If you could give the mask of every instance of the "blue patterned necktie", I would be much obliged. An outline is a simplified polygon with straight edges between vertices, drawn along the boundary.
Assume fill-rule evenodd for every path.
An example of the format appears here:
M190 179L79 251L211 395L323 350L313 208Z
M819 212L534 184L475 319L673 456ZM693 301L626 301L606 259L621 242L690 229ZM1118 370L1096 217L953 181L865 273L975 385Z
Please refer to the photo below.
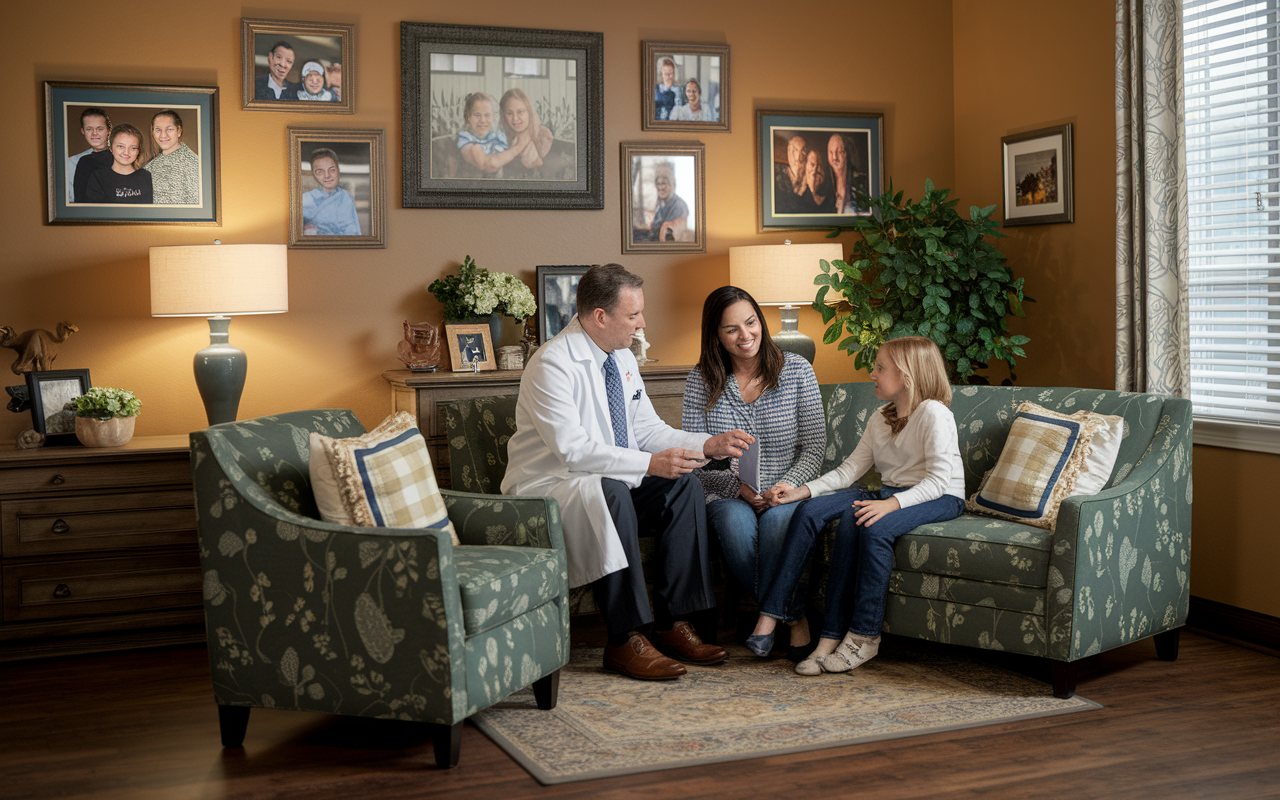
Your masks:
M623 388L614 356L610 352L606 358L604 365L604 379L612 423L615 445L624 448L628 447L629 442Z

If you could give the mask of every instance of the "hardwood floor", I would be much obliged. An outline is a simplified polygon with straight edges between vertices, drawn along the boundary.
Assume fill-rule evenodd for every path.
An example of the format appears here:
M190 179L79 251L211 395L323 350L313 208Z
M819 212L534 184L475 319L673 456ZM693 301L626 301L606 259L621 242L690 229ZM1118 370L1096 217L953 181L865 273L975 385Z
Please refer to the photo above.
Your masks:
M175 800L190 798L489 798L778 797L922 798L943 796L1105 798L1280 797L1280 657L1184 631L1178 662L1159 662L1150 639L1083 662L1078 693L1105 706L1104 710L850 747L548 787L541 786L474 727L465 725L460 765L450 772L435 769L430 739L423 725L280 711L253 710L243 750L222 751L203 646L14 663L0 669L0 798L105 798ZM1016 658L1006 665L1026 669Z

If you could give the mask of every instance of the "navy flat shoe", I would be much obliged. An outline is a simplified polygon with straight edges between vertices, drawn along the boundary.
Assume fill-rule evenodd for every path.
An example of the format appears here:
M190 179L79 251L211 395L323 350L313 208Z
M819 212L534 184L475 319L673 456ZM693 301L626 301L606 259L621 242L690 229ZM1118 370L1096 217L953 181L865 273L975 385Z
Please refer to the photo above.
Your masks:
M812 637L806 645L792 646L788 646L787 651L787 656L789 660L798 663L803 661L811 655L816 648L819 639Z
M751 635L746 639L745 644L754 654L761 658L768 658L773 648L774 633L769 634Z

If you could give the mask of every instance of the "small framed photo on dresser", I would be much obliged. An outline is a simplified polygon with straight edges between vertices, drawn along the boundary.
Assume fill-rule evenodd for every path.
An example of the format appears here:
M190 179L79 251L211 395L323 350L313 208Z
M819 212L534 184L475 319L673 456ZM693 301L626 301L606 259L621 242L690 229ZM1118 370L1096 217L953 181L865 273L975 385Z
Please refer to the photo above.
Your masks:
M479 324L445 324L446 336L453 372L494 371L497 367L490 329L487 323Z
M50 446L65 445L75 445L79 443L75 433L75 413L65 406L73 400L86 394L91 386L89 369L29 371L25 376L30 399L34 430L45 436L45 444Z

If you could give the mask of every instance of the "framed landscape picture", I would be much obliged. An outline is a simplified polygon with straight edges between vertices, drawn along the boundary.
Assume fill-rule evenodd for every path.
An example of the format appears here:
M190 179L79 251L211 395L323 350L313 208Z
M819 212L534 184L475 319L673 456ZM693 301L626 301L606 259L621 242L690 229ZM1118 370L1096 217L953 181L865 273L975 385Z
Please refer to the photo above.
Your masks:
M1008 226L1070 222L1074 221L1072 150L1072 123L1058 126L1002 137L1004 225Z
M542 345L559 333L577 313L576 294L579 280L592 267L588 266L540 266L536 267L538 330L538 343Z
M533 30L401 22L403 181L404 207L603 209L603 34L590 32Z
M706 251L704 145L699 142L640 142L621 143L622 237L622 252L702 253Z
M242 108L249 110L284 111L294 113L351 114L355 109L356 75L354 25L322 22L308 22L243 18L241 22L242 38Z
M45 82L47 201L47 221L55 223L221 225L218 137L218 89L214 87Z
M386 209L384 132L379 130L306 129L289 127L290 248L386 248Z
M730 131L730 96L729 45L674 42L642 41L641 126L643 130Z
M784 229L822 229L849 223L850 217L870 214L860 197L878 196L884 192L884 147L883 114L876 112L829 112L757 111L757 182L760 231Z

